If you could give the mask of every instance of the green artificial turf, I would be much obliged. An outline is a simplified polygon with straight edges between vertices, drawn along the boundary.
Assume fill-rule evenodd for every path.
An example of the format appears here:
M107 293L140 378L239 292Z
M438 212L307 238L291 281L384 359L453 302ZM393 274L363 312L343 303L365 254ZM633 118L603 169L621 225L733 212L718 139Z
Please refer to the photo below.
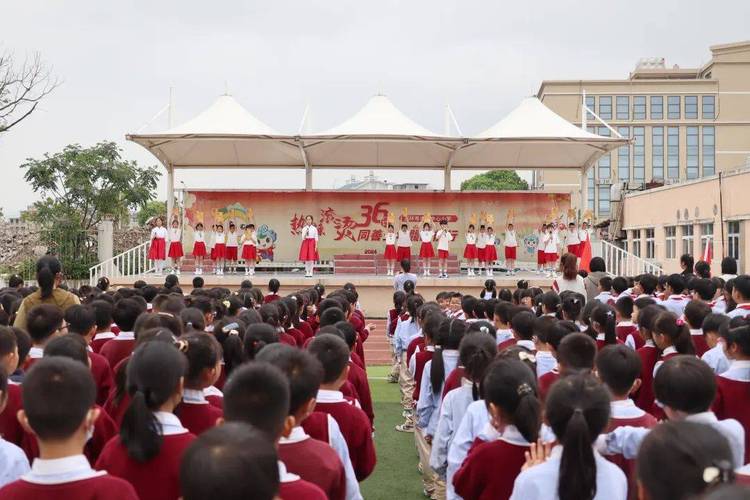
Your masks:
M421 477L417 469L418 458L414 443L414 435L410 433L402 433L394 430L395 425L403 422L398 385L386 383L385 378L391 368L386 366L368 366L367 370L370 381L375 417L375 443L377 455L377 464L372 475L360 485L362 494L366 500L423 499Z

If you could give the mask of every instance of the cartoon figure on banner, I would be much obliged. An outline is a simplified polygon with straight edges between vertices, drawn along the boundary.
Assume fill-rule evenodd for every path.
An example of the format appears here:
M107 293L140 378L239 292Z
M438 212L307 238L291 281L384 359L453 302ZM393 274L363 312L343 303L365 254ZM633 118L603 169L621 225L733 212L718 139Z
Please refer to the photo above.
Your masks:
M257 230L258 250L258 258L262 260L274 261L274 250L276 246L277 236L276 231L271 228L266 224L262 224Z
M537 247L539 242L539 235L534 232L527 235L522 239L523 245L527 254L533 254L537 251Z

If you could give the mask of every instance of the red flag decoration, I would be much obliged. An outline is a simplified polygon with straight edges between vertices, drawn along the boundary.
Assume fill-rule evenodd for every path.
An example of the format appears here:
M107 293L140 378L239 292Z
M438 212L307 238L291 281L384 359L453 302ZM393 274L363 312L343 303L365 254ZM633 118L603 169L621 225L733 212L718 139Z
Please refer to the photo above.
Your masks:
M706 245L703 253L702 260L708 263L709 264L711 264L712 259L713 255L713 251L712 238L707 236L706 241Z
M590 263L592 256L592 250L590 242L590 237L587 237L585 241L581 243L582 246L579 269L582 269L589 272Z

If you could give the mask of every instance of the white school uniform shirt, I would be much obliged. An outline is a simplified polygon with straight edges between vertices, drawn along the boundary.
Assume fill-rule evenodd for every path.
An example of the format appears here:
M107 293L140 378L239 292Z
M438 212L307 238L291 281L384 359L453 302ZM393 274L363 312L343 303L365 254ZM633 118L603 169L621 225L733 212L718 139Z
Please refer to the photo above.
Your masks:
M726 314L729 318L740 317L747 317L750 313L750 303L743 303L737 305L735 309Z
M179 242L181 238L181 229L179 228L170 228L169 233L169 238L170 242Z
M421 231L420 232L420 239L422 243L431 243L433 240L435 234L434 231L430 230L423 230Z
M558 500L558 495L557 491L563 447L558 445L553 447L549 459L522 472L516 478L512 494L510 500ZM594 454L596 466L596 494L593 500L627 500L627 479L620 468L600 455L595 449Z
M733 469L741 466L744 461L744 430L742 426L737 420L731 419L719 420L713 412L709 411L690 415L683 420L708 425L720 432L728 440L733 458ZM641 442L649 433L650 429L640 427L622 426L605 435L601 448L608 454L621 454L627 459L636 459ZM601 442L597 442L598 448Z
M194 242L204 242L205 244L205 233L202 231L195 231L194 234Z
M725 314L727 306L726 301L722 295L713 302L708 304L712 307L712 312L716 314Z
M576 245L580 243L581 241L580 239L578 230L573 229L575 230L571 231L569 229L566 233L566 244L569 245Z
M715 374L719 375L728 370L730 366L730 362L726 356L724 349L724 343L723 339L719 339L717 345L707 351L702 355L701 359L712 368Z
M486 236L486 246L494 246L496 242L496 235L493 233L487 233Z
M416 371L416 356L421 350L418 345L414 352L409 360L408 365L409 373L413 376ZM425 345L425 351L430 352L434 352L436 348L432 345Z
M437 234L438 244L437 248L440 250L448 251L449 249L450 242L453 241L453 237L451 233L447 230L441 230Z
M496 332L496 341L497 345L509 340L514 337L512 329L498 329Z
M30 469L28 458L21 448L5 440L0 437L0 487L15 481L22 477L23 475L28 473Z
M431 378L429 375L432 364L432 359L425 364L424 371L424 375L421 380L420 394L416 409L417 422L416 423L419 428L423 430L425 435L435 436L439 415L439 410L442 399L442 388L435 394L432 387ZM455 369L458 364L459 358L459 351L451 349L442 350L442 354L444 365L444 372L443 383L447 379L448 375Z
M254 231L253 230L248 238L245 234L243 234L242 239L242 245L257 246L258 242L256 232Z
M536 247L537 251L541 251L544 252L545 247L545 243L546 233L544 232L538 231L536 232L537 238L537 243Z
M54 485L68 483L105 475L107 471L96 471L90 465L87 458L83 454L54 459L44 459L38 458L34 459L31 469L20 478L23 480L30 483L42 485Z
M168 235L167 229L162 226L163 227L154 227L151 232L151 239L157 238L166 239Z
M590 238L590 230L586 229L579 229L578 234L579 241L582 242L588 241Z
M545 245L544 249L545 253L557 253L557 240L556 235L553 231L553 233L545 233Z
M487 243L487 237L486 233L479 233L477 236L476 244L478 249L483 249L486 247Z
M236 247L238 246L239 234L235 231L234 233L230 231L226 233L226 245L229 247Z
M313 239L318 242L319 238L319 235L317 227L313 225L305 226L302 231L302 235L303 239Z
M675 294L668 297L665 300L657 302L663 306L669 311L675 314L679 318L683 316L685 307L690 300L685 297L679 294Z
M395 245L397 237L396 238L396 233L386 233L385 240L386 245Z
M467 245L475 245L476 243L476 234L474 233L467 232L465 235L465 240Z
M497 431L490 423L490 418L486 406L485 401L480 399L469 404L460 423L454 433L453 438L449 446L447 456L447 465L446 476L452 478L464 462L469 450L477 437L487 441L493 441L500 435Z
M399 357L407 350L409 340L407 340L422 331L416 321L412 321L412 317L407 317L407 320L402 320L399 316L394 336L394 349Z
M537 378L541 378L545 374L552 371L557 367L557 363L556 359L550 351L536 351L536 364Z
M507 247L516 247L517 245L517 239L515 230L509 231L511 230L506 230L504 234L504 246Z
M221 233L215 232L214 235L214 244L224 244L226 241L226 233Z
M595 296L593 300L597 300L602 303L604 304L608 304L611 300L614 300L614 297L612 293L608 291L604 291Z
M412 241L411 243L411 238L410 234L408 230L406 232L399 230L397 238L397 246L402 247L411 247Z

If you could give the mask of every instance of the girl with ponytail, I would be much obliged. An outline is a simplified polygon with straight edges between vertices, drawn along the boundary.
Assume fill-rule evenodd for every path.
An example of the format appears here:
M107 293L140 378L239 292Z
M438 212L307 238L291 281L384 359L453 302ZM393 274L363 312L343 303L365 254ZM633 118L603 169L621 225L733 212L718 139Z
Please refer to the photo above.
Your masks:
M36 306L43 304L48 304L56 306L64 312L71 306L80 304L79 298L74 294L59 287L63 279L61 264L57 258L46 254L36 262L36 280L40 288L24 298L16 313L13 326L27 330L27 313Z
M600 304L592 310L590 318L591 327L596 335L595 341L599 350L608 345L623 343L617 339L616 330L616 324L615 309L611 306L607 304Z
M110 474L131 482L141 500L176 499L181 496L179 485L179 469L182 453L196 437L182 426L174 411L182 399L184 378L187 370L185 355L169 343L151 341L137 347L127 363L127 387L131 400L122 420L119 435L108 442L95 466L99 470L105 470Z
M533 371L523 362L517 359L505 358L496 361L490 365L482 383L482 388L491 424L501 434L498 439L482 443L474 448L455 475L453 481L457 494L466 499L489 498L509 498L515 481L525 461L525 455L538 437L541 424L541 404L538 397L536 377Z
M545 417L556 437L558 444L548 453L545 446L540 445L532 448L527 458L526 469L517 476L510 500L529 500L558 498L562 500L625 500L627 496L627 480L620 468L600 455L593 446L597 438L605 429L608 423L610 411L610 399L606 388L592 375L581 374L568 376L559 380L552 388L546 400Z
M497 352L496 342L492 336L482 331L468 333L461 341L459 349L459 361L465 372L460 387L447 393L443 399L440 409L437 430L433 440L429 466L445 479L449 498L456 497L452 492L452 474L446 475L448 462L447 455L454 436L470 404L480 399L480 384L488 367L492 362Z
M215 426L218 419L223 417L223 412L221 408L209 403L205 395L205 390L215 385L222 371L222 365L221 348L218 341L210 334L200 332L182 336L177 342L178 349L184 354L188 365L184 386L182 402L175 411L181 422L191 433L198 435ZM233 334L224 334L238 336L235 329Z
M661 350L660 356L654 367L653 372L654 376L663 363L667 360L675 356L682 354L694 355L695 351L690 334L688 325L681 319L671 312L667 311L661 313L655 318L652 328L652 336L657 348Z

